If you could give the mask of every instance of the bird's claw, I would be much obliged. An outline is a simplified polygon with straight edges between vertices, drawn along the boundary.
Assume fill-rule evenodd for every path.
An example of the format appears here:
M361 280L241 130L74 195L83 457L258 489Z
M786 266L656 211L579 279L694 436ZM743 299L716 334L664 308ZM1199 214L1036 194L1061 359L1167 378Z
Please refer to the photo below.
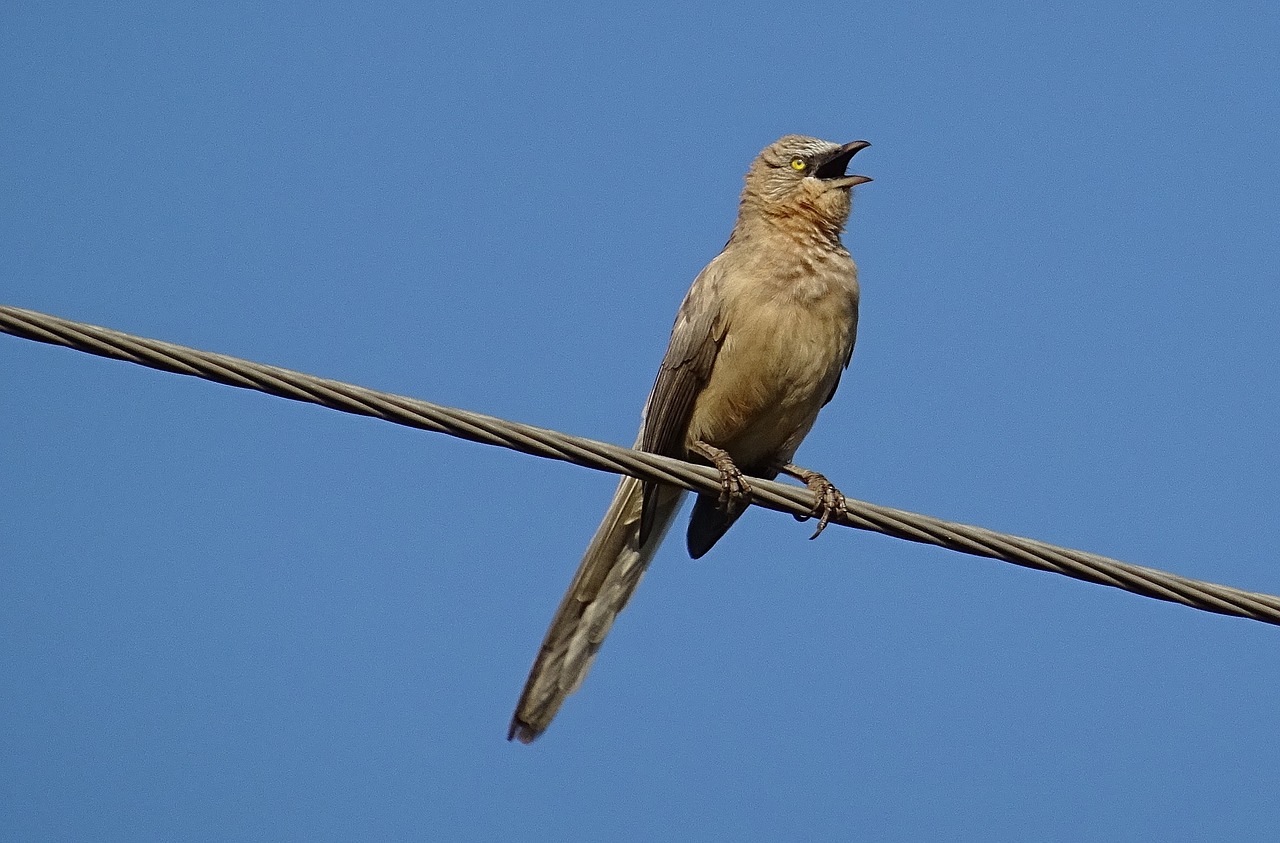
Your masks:
M740 470L731 461L725 465L716 464L716 468L720 472L721 494L718 500L718 504L726 513L735 514L745 509L751 499L751 487Z
M823 531L830 521L833 515L846 512L846 500L842 493L822 475L816 474L813 479L806 480L806 484L815 495L815 503L811 515L819 517L819 522L814 533L810 536L810 540L816 539Z
M718 499L718 507L730 515L735 515L742 511L750 504L752 491L744 476L733 461L728 452L702 441L698 441L692 446L692 450L709 460L719 473L721 488L721 493Z
M819 517L819 523L810 540L816 539L831 521L832 517L846 512L846 498L823 474L788 464L781 468L782 471L802 481L813 492L815 499L814 504L808 516L793 516L800 522L812 517Z

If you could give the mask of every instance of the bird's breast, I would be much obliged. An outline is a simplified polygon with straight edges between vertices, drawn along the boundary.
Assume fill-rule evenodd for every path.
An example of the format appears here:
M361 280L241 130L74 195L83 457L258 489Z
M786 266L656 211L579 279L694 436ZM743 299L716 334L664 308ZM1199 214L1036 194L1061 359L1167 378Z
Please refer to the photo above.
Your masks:
M822 277L822 273L804 272L794 279L780 279L775 272L767 283L727 284L723 291L727 329L707 383L695 402L689 432L689 441L699 439L726 450L745 471L779 458L789 460L837 383L853 342L856 316L856 277L850 261L846 271Z

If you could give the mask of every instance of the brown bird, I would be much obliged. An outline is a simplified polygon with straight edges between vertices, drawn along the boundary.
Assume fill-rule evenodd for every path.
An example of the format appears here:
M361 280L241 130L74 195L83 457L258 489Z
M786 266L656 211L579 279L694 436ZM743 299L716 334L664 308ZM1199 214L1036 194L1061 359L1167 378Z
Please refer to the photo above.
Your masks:
M855 344L859 294L856 265L839 239L851 211L851 188L871 179L845 173L852 156L870 144L863 140L840 145L810 137L787 135L764 149L748 168L735 227L723 251L697 276L677 315L668 349L645 407L637 449L714 465L721 474L721 496L698 495L687 530L687 547L692 558L702 557L729 528L751 499L745 474L770 479L782 472L802 480L815 494L816 538L833 514L844 510L844 497L823 475L791 464L794 453L835 390ZM624 477L553 619L517 705L507 738L529 743L545 731L566 697L579 687L614 620L629 599L671 523L685 492L681 489Z

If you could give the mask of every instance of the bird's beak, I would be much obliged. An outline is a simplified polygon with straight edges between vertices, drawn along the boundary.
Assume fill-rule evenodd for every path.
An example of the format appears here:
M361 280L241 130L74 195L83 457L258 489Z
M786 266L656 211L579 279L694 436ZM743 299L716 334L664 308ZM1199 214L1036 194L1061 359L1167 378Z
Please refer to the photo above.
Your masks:
M829 158L818 167L814 173L816 177L825 181L833 187L846 188L872 181L869 177L858 175L846 175L846 169L853 156L861 150L869 147L870 143L864 140L858 140L845 144L833 152Z

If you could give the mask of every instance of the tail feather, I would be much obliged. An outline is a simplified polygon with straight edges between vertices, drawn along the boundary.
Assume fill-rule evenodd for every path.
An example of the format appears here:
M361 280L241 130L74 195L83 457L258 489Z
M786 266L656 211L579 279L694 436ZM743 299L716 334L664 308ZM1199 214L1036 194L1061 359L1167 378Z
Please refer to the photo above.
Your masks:
M715 496L702 494L697 497L691 514L686 536L686 547L692 559L699 559L710 550L735 522L742 513L738 511L731 514L721 508Z
M643 546L639 545L642 499L642 483L626 476L620 483L614 497L550 625L513 715L508 737L529 744L547 728L567 696L578 690L618 613L625 607L668 529L684 494L681 490L667 486L654 487L652 494L657 496L652 528Z
M731 512L725 510L715 495L699 494L692 509L686 535L686 546L692 559L699 559L711 549L733 525L746 509L741 509ZM755 465L738 466L744 474L768 480L775 479L780 470L771 463L763 466Z

